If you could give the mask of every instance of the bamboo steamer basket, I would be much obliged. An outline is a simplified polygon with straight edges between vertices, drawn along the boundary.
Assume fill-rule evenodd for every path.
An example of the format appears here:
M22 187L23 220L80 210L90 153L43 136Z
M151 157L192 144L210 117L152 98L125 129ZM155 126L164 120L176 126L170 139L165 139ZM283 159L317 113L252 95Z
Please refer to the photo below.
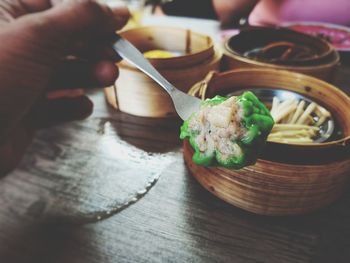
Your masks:
M224 63L227 70L241 68L262 68L286 70L297 72L309 75L328 81L332 81L334 78L334 74L340 62L340 55L331 45L322 40L312 36L282 28L251 28L253 29L243 30L240 34L230 37L224 44ZM251 59L236 50L232 45L233 42L237 46L250 47L260 41L265 42L270 38L276 40L280 39L282 40L287 39L292 40L296 43L303 43L311 48L321 50L317 60L313 61L312 60L304 61L303 63L299 62L284 64L276 64L260 60ZM268 36L263 37L265 31Z
M232 37L225 43L225 47L232 53L243 56L249 57L248 53L257 55L263 53L267 55L267 57L261 56L256 58L256 60L263 61L268 61L268 63L273 63L281 65L313 65L321 63L328 60L330 55L334 52L334 48L330 43L323 39L286 28L274 27L252 27L240 30L239 34Z
M190 30L170 27L152 26L128 30L120 34L131 42L142 52L154 49L168 50L180 53L181 55L170 58L148 59L165 78L177 88L185 92L187 92L192 85L200 80L210 71L219 69L221 57L221 52L215 48L212 40L209 36L197 33ZM105 88L105 92L107 100L113 107L118 108L122 111L134 115L144 117L168 117L176 115L172 102L168 94L151 79L129 63L123 61L118 64L119 68L119 77L114 87Z
M266 69L262 70L256 69L241 69L213 75L211 79L206 83L207 97L211 97L217 94L224 95L245 87L253 91L256 86L280 89L284 89L302 94L320 103L330 111L340 124L343 134L341 138L335 141L316 144L303 144L267 143L263 153L255 165L238 170L227 169L222 167L205 167L194 164L192 160L193 150L188 141L184 141L184 159L191 173L197 180L202 185L209 191L226 202L251 212L262 215L273 215L277 216L303 214L327 206L337 199L344 191L349 182L350 172L350 119L348 115L350 107L350 98L339 89L321 80L301 74L286 71Z

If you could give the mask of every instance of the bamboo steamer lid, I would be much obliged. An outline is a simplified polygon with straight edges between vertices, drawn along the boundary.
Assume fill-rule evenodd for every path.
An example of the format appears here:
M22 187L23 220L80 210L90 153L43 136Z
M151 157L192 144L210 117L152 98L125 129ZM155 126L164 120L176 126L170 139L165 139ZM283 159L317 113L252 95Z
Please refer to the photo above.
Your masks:
M185 92L187 92L192 85L202 79L210 71L219 69L221 57L221 52L215 48L213 42L209 36L197 33L186 29L167 27L152 26L133 29L121 33L121 35L133 43L142 52L155 49L168 50L181 54L171 58L149 59L149 60L165 78L177 88ZM176 115L172 102L168 94L150 78L133 66L123 60L118 64L119 68L119 77L114 87L105 88L105 92L107 100L113 107L117 107L122 111L133 115L145 117L166 117Z

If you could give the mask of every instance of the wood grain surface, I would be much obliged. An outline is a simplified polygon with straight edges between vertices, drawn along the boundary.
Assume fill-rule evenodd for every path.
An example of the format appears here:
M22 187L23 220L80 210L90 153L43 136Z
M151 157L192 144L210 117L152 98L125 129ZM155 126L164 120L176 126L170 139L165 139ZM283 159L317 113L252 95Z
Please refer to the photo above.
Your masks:
M161 120L133 117L110 109L106 106L102 90L90 94L95 103L95 113L89 119L42 131L37 136L18 169L0 181L0 262L8 263L17 262L82 262L86 263L115 262L263 262L271 263L296 262L350 262L350 187L334 205L308 215L291 217L275 217L257 216L225 203L212 195L199 185L189 173L184 163L178 133L180 122L176 119ZM160 177L154 185L134 203L102 220L97 220L96 211L100 213L115 208L114 199L124 195L117 195L124 190L117 185L113 176L120 173L121 161L124 152L113 153L114 146L125 147L135 154L123 159L126 170L122 183L132 193L138 192L133 186L145 186L142 175L149 175L156 170ZM350 68L342 67L337 76L337 83L350 94ZM139 156L147 156L146 160L162 160L154 167L149 163L137 163ZM106 134L100 131L106 131L110 139L103 143ZM96 180L91 182L93 175L97 175ZM129 175L134 180L127 180Z

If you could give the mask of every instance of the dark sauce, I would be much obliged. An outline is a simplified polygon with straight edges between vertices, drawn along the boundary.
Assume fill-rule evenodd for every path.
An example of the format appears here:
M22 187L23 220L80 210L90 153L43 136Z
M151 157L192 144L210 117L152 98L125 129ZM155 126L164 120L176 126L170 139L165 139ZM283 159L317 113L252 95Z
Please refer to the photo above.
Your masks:
M249 58L269 62L273 62L293 60L308 59L313 59L318 57L317 53L310 48L305 46L286 41L275 41L277 42L272 42L264 46L254 48L247 51L242 54Z

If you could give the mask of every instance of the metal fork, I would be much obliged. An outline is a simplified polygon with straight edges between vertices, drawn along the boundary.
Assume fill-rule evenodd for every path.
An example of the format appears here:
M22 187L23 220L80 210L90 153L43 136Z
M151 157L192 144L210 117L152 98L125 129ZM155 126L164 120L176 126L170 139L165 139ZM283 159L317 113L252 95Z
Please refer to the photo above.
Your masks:
M137 48L128 41L117 34L117 39L113 47L116 52L124 59L135 66L150 77L164 89L170 96L173 102L176 111L179 116L184 120L188 119L193 113L199 110L201 102L201 100L195 97L189 95L177 89L162 76L149 62Z

